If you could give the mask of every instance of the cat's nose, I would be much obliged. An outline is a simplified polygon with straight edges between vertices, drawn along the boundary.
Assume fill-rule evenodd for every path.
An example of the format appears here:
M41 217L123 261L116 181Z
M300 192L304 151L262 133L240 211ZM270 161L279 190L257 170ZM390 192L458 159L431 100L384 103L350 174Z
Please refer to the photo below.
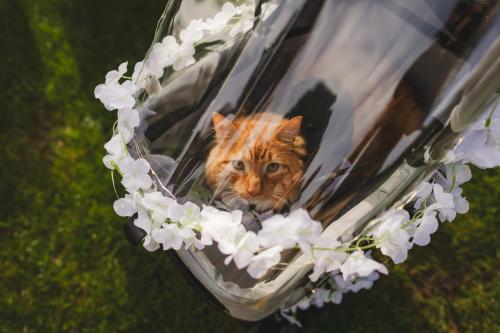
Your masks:
M256 197L260 195L261 193L262 195L262 191L260 187L261 186L247 189L248 194L253 197Z
M248 194L253 197L257 197L258 195L262 194L262 187L260 181L255 181L250 183L247 189Z

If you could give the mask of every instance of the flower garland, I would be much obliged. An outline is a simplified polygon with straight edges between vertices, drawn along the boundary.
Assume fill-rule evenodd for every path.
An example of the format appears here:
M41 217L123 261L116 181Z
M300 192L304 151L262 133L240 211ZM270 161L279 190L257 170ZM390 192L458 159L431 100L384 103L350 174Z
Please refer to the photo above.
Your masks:
M390 257L394 264L400 264L406 260L408 251L415 245L424 247L430 243L431 235L437 231L440 222L452 222L457 214L466 214L469 209L469 202L462 196L463 190L460 186L471 179L471 172L468 163L482 169L500 167L500 109L497 96L485 112L486 116L479 119L473 127L462 135L452 151L448 152L444 162L428 180L421 183L412 196L414 211L413 215L403 208L397 208L386 211L376 218L374 228L353 240L350 244L356 244L353 251L346 258L333 251L321 251L317 256L313 273L309 277L314 282L321 278L320 286L311 294L292 307L281 310L281 315L294 324L302 326L296 317L298 310L305 310L312 306L321 307L326 303L341 304L343 294L371 288L373 282L379 278L379 273L388 274L386 267L371 259L369 253L363 254L359 241L369 242L363 249L377 248L386 256ZM333 247L332 243L324 242L326 246Z
M153 178L155 174L147 160L130 156L127 146L133 138L135 129L148 114L137 109L138 98L152 81L160 79L167 69L178 71L195 63L195 48L205 40L226 34L236 37L250 30L254 23L254 6L225 3L221 12L206 20L194 20L177 36L167 36L160 42L154 44L148 57L136 64L131 77L126 77L127 62L106 74L105 83L96 86L95 95L109 111L117 110L117 119L112 137L104 146L107 152L103 160L105 166L121 175L121 182L128 194L114 202L113 207L117 215L124 217L136 216L134 224L145 232L143 247L149 251L174 249L189 248L201 249L205 246L216 243L221 253L226 254L225 264L232 262L240 269L245 269L255 279L261 278L270 269L280 263L282 250L299 248L314 266L309 279L321 286L310 295L291 308L281 310L281 314L292 322L300 325L295 316L298 310L314 305L320 308L325 302L341 303L343 293L370 288L380 273L388 274L387 267L371 258L369 250L378 249L396 264L406 261L408 251L413 245L424 246L430 242L430 235L436 231L440 222L453 221L457 213L467 213L469 206L459 186L472 178L468 163L483 168L500 167L500 119L497 105L492 106L487 118L480 121L460 139L453 151L448 154L446 161L429 181L423 182L413 196L415 213L411 216L404 208L393 209L380 215L366 232L345 243L323 236L321 223L312 219L304 209L297 209L287 216L275 215L263 221L259 232L246 231L242 223L242 211L227 212L208 206L200 207L190 202L179 204L172 195L166 196L159 190ZM275 9L276 5L268 4L263 10L264 19Z

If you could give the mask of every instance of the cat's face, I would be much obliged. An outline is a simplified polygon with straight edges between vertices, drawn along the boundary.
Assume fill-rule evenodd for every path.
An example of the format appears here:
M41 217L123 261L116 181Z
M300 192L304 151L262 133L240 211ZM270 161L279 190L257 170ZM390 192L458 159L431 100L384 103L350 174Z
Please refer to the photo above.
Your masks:
M279 210L294 200L298 194L303 173L304 140L299 134L301 122L301 117L296 117L288 120L272 113L263 113L248 117L242 117L232 121L215 112L213 116L213 122L216 133L216 142L208 157L205 171L208 183L214 194L230 207L235 208L242 204L248 205L261 212L273 209Z

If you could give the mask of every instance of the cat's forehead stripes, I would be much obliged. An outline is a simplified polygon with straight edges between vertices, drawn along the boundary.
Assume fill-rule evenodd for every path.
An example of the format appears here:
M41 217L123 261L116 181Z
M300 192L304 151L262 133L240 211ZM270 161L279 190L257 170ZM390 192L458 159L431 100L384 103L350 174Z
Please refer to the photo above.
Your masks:
M249 159L256 161L267 160L272 160L273 155L271 149L268 147L264 145L260 144L257 144L253 146L248 148L248 151Z

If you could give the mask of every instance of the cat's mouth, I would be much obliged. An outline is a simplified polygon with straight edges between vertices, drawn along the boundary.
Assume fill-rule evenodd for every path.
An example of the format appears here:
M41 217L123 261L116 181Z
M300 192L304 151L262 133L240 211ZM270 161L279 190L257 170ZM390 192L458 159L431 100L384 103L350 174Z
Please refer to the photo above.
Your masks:
M268 198L258 197L248 197L234 193L230 194L232 195L222 195L221 198L225 205L232 209L247 210L255 211L260 213L272 210L280 209L282 206L276 201L272 200Z

